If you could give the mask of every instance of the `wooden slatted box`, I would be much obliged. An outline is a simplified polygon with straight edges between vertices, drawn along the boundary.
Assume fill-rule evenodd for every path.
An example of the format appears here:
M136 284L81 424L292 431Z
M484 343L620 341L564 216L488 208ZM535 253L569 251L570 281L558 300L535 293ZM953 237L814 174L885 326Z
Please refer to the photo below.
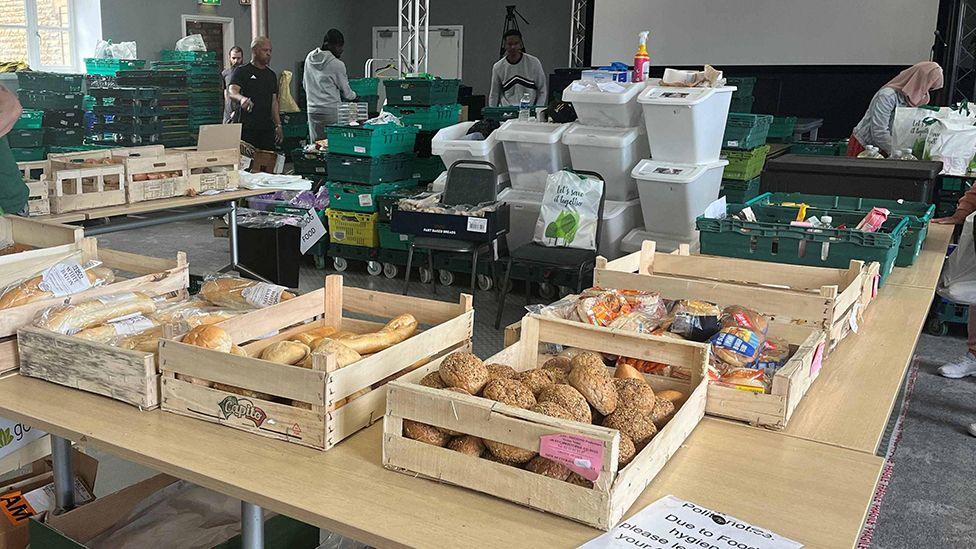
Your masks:
M406 313L412 314L425 329L407 340L338 370L334 355L315 357L311 369L225 354L169 340L160 343L160 357L163 376L163 410L326 451L347 437L381 419L386 407L385 383L451 351L470 347L473 327L473 312L470 295L462 295L458 303L447 303L356 288L343 288L341 275L327 276L324 288L259 311L228 320L218 325L228 331L235 342L254 356L273 343L318 326L333 326L341 330L363 333L375 331L391 318ZM187 382L181 376L228 385L279 397L274 401L243 397L234 393ZM357 320L348 315L375 317L383 322ZM259 337L279 330L276 336L264 339Z
M643 359L682 365L692 373L689 381L646 375L647 382L656 390L675 389L687 395L672 419L627 466L618 470L620 436L618 431L603 427L559 419L474 396L421 386L419 382L424 375L438 369L441 361L435 361L389 384L386 415L384 419L383 462L385 467L408 474L461 486L575 520L605 530L614 527L638 497L676 452L703 417L707 385L704 376L709 357L708 345L628 332L602 330L579 323L533 315L523 318L522 339L484 362L510 365L518 372L534 368L549 358L538 351L540 342L565 345L598 352L633 355ZM538 452L542 435L567 434L585 437L601 442L604 450L600 474L593 488L586 488L485 459L467 455L407 438L402 433L403 420L411 420Z
M152 200L171 198L185 195L188 187L188 171L186 154L181 153L175 154L162 154L158 156L133 156L122 160L126 173L127 199L128 203L135 203Z
M48 184L45 178L41 180L31 180L25 181L29 191L27 207L28 207L28 216L32 217L48 215L51 213L50 205Z
M186 152L189 173L188 178L188 187L198 193L213 190L221 191L238 187L240 182L239 170L240 160L240 154L239 149L226 149L228 150Z
M52 213L62 213L123 204L126 204L125 167L113 162L111 152L107 150L96 150L83 152L49 156L46 171L48 177L51 208ZM89 161L109 162L100 164L85 164Z

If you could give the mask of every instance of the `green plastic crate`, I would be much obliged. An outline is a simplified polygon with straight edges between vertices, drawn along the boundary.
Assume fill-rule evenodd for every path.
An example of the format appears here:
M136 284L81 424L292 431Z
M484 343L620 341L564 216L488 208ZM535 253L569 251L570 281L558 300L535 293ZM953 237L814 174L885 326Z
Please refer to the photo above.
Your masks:
M806 217L828 215L832 216L837 213L858 213L863 217L874 207L886 208L894 215L907 217L909 221L908 227L902 240L895 265L899 267L909 267L915 263L927 235L929 221L936 215L936 206L928 203L827 195L817 195L798 193L765 193L749 201L747 205L757 205L773 208L782 208L787 214L791 213L795 216L799 204L808 204Z
M735 113L751 113L752 111L755 99L753 96L740 96L734 93L730 103L730 112Z
M142 70L146 65L146 60L110 59L106 59L87 58L84 60L86 67L86 71L88 74L104 76L117 76L120 70Z
M793 139L794 130L797 123L797 117L774 117L768 133L768 140L776 142L791 143Z
M425 106L457 103L460 81L456 79L443 79L407 78L405 79L385 80L384 83L388 105L405 106Z
M419 180L422 183L429 183L437 179L446 169L440 156L431 156L423 158L419 157L415 158L412 164L412 177Z
M790 148L790 153L794 154L820 156L846 156L848 143L843 140L839 141L798 141L792 144Z
M728 116L723 141L724 148L731 149L750 150L765 145L770 125L774 119L771 115L758 115L736 112L731 112Z
M85 140L85 130L82 128L69 129L51 128L45 128L44 145L53 146L76 146L84 144Z
M378 195L387 194L402 188L415 188L418 184L414 178L401 181L371 185L362 185L350 183L334 182L328 182L329 198L330 207L345 211L352 211L370 213L378 211Z
M885 282L893 269L903 237L908 228L909 218L902 216L891 216L878 232L871 233L848 229L814 229L790 226L796 215L781 208L750 206L758 221L746 221L731 217L720 219L699 217L695 223L700 232L701 254L714 255L772 262L834 268L847 268L851 260L880 263L881 285ZM833 221L835 225L857 226L864 214L838 212ZM744 206L729 206L729 213L740 211ZM825 254L822 244L828 244Z
M80 92L49 92L30 90L20 90L18 94L22 106L27 109L38 110L79 110L83 108L84 98L84 94Z
M38 129L16 129L7 134L9 146L17 148L32 148L44 146L44 137L45 131L42 127Z
M425 107L407 107L389 106L385 110L400 119L404 126L413 126L422 131L436 131L457 124L460 118L461 104L452 104L450 105L437 105Z
M45 160L47 156L47 148L42 146L43 147L25 148L11 148L14 160L17 162L36 161Z
M77 74L69 74L42 72L24 71L22 72L17 72L18 86L19 90L26 90L65 93L78 93L82 92L84 81L84 76Z
M24 109L18 121L14 124L13 129L37 129L42 127L43 115L44 114L42 110L36 110Z
M167 50L160 50L160 60L163 62L190 61L216 61L216 51L189 51Z
M389 223L377 223L377 227L379 247L383 249L396 250L408 250L413 237L410 235L396 233L391 230Z
M330 152L335 154L371 157L411 152L413 151L418 131L416 127L402 127L395 124L388 124L376 125L366 124L362 126L328 126L327 130Z
M307 152L302 148L298 148L293 150L291 155L295 174L319 177L324 177L328 174L327 153L323 152Z
M725 168L723 178L744 181L752 180L761 174L766 158L770 149L770 145L765 145L750 150L735 150L723 149L721 154L722 158L728 159L729 163Z
M366 96L378 96L379 92L379 78L360 78L358 79L350 79L349 82L350 87L357 97Z
M725 196L728 204L744 204L760 195L760 178L757 177L751 180L743 181L724 179L721 184L719 196Z
M365 102L367 105L367 110L370 114L379 112L379 95L357 95L356 102Z
M747 76L745 77L727 77L726 80L728 86L734 86L738 89L734 92L734 96L749 97L753 96L755 86L758 78L754 76Z
M963 192L967 191L971 188L972 184L971 180L955 177L947 177L942 177L941 188L942 191L948 191Z
M402 188L389 192L380 194L376 197L378 217L378 221L382 223L390 223L393 212L397 210L399 201L403 198L407 198L415 195L423 189L416 188Z
M334 154L330 152L328 159L327 172L330 180L338 182L355 183L367 185L373 185L401 181L411 178L413 167L412 162L414 157L413 153L405 153L375 157L364 157Z

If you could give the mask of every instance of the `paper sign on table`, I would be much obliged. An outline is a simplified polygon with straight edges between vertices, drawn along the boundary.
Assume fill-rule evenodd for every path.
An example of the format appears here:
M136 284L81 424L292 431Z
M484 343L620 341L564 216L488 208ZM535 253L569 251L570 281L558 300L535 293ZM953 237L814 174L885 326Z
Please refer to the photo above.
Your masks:
M327 233L326 229L319 216L317 211L313 208L308 211L301 221L300 251L303 255Z
M763 549L802 549L802 544L783 537L730 516L719 513L669 495L656 501L605 534L582 545L580 549L633 549L637 548L656 549L690 549L704 547Z

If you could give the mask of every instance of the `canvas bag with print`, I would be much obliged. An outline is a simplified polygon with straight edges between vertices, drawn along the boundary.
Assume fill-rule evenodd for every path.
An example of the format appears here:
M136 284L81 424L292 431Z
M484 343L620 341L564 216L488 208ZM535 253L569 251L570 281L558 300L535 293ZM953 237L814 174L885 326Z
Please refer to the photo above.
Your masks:
M535 229L534 242L549 247L564 247L591 250L596 250L596 232L599 219L599 207L605 184L601 179L590 176L583 176L564 170L548 176L540 212Z

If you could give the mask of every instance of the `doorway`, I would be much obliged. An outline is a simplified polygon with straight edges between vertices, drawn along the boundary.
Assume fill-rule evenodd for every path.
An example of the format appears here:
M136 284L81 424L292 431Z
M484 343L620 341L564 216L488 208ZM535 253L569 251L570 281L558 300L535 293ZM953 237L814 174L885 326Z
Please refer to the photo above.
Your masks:
M189 15L183 14L181 18L181 33L183 37L195 34L201 34L208 51L214 51L223 68L227 68L227 53L235 45L234 22L232 18L198 15Z
M428 73L443 78L458 79L462 77L463 26L457 25L440 25L429 27L428 36ZM398 59L398 40L397 27L373 27L373 59Z

